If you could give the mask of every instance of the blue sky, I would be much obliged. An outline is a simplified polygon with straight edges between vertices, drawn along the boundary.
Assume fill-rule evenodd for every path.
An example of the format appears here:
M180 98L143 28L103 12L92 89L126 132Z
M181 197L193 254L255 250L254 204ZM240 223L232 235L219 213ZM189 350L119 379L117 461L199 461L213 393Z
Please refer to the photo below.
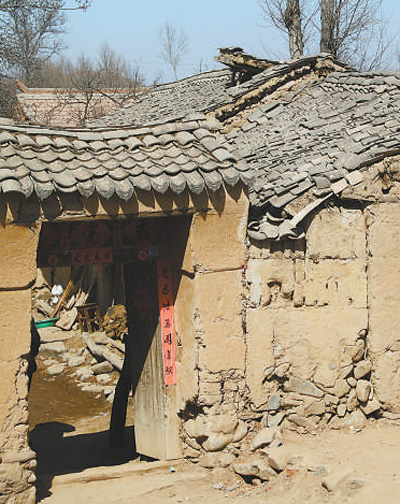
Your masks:
M159 30L167 20L178 29L184 29L188 36L188 50L178 71L180 77L197 72L201 61L209 69L221 67L212 61L221 46L239 45L248 52L259 56L279 59L288 57L286 42L277 31L267 26L261 15L261 10L256 0L94 0L92 6L86 13L76 12L69 13L68 33L65 38L66 49L64 55L75 59L82 52L94 58L102 43L106 42L119 53L138 63L149 81L162 71L164 81L173 80L170 68L159 58L160 48ZM391 24L390 29L393 34L400 29L400 0L383 0L384 7Z

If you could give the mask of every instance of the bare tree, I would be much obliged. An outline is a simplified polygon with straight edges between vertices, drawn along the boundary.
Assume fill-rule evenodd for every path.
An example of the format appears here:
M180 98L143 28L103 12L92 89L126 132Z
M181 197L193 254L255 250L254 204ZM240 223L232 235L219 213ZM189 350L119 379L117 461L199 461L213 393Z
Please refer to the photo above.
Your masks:
M320 0L321 5L320 34L320 51L332 54L337 58L347 62L357 68L368 69L378 66L380 62L385 61L386 54L392 42L386 32L387 23L383 16L381 0Z
M130 97L136 95L137 87L144 84L144 78L140 69L139 65L132 63L122 56L117 54L115 50L107 44L103 44L100 49L97 64L97 71L99 75L101 88L115 90L122 88L127 92Z
M305 46L314 52L316 48L312 45L312 41L319 38L319 51L332 54L337 58L351 65L361 69L369 69L387 63L388 52L393 41L387 35L387 24L382 13L382 0L259 0L264 15L274 26L287 34L289 39L289 48L291 57L295 58L303 54Z
M66 15L63 11L77 9L85 9L89 6L90 0L77 0L69 3L63 0L5 0L0 0L0 63L3 71L11 72L22 78L27 85L34 85L36 76L44 62L62 50L62 36L65 32Z
M335 31L335 20L334 3L330 0L321 0L320 3L321 34L320 41L320 49L322 53L330 53L336 56Z
M22 8L39 9L43 8L43 2L40 0L0 0L0 11L6 11L10 9ZM86 10L91 4L93 0L68 0L70 1L63 0L63 4L61 9L65 11L78 10Z
M96 60L92 60L83 54L74 62L64 59L53 62L48 62L41 73L41 85L47 87L58 87L55 95L57 99L55 106L47 112L47 116L39 121L49 124L55 124L58 115L69 121L73 125L85 126L87 122L103 116L125 104L129 100L134 99L139 89L144 86L144 78L138 65L133 64L118 54L105 43L101 48Z
M0 116L9 118L20 119L17 113L16 88L15 81L4 76L0 76Z
M288 34L289 42L289 48L290 56L295 59L299 57L303 54L304 44L302 26L302 11L300 7L300 0L270 0L260 2L261 7L266 17L272 22L275 27Z
M168 22L166 22L160 29L161 50L160 57L167 63L171 65L176 81L178 78L177 69L184 55L187 51L188 45L188 38L185 31L176 29L174 25L173 25Z

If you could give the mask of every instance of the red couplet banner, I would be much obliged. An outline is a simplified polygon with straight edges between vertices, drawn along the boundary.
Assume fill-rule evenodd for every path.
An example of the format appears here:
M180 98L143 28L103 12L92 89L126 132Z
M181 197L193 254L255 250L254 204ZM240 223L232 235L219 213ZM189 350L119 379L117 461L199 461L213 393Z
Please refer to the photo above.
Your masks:
M106 248L90 248L86 249L72 250L72 265L95 264L112 263L113 259L113 250L110 246Z
M157 262L158 288L159 300L160 320L162 341L164 374L164 379L165 385L173 385L177 383L176 370L175 347L174 309L173 302L172 277L170 262L166 259L159 259Z

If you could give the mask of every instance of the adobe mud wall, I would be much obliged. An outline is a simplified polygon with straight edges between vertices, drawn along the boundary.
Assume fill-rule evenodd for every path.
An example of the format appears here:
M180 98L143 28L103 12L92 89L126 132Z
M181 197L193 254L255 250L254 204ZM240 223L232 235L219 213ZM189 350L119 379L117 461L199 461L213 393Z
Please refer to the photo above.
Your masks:
M313 218L308 228L305 241L267 244L263 247L251 246L246 278L248 283L246 319L248 352L246 376L254 409L265 412L268 424L274 425L289 421L310 430L333 422L336 417L343 418L350 422L360 423L365 414L371 414L379 409L370 381L371 370L368 295L368 230L365 211L358 209L332 207L322 210Z
M86 199L72 194L52 196L40 204L34 196L26 200L16 195L0 202L0 251L2 259L0 266L0 298L2 316L0 320L0 387L0 504L30 504L35 502L35 454L28 446L28 393L27 360L30 348L31 290L36 274L36 253L41 220L83 220L97 218L139 217L194 213L192 223L186 234L182 229L177 229L173 240L182 242L179 250L185 250L183 258L173 254L174 283L176 289L175 310L177 337L177 351L178 385L167 392L167 400L172 424L181 426L178 414L193 397L203 395L205 404L210 402L206 388L220 383L221 374L228 385L236 391L237 383L244 384L244 339L241 327L241 267L244 261L244 243L247 220L247 197L240 186L208 195L169 195L141 194L130 202L122 202L116 198L105 200L96 196ZM171 439L171 450L181 451L183 446L179 438ZM222 342L217 350L205 347L204 338L213 345L216 340ZM227 315L225 304L229 300L232 317ZM228 350L223 361L218 357L219 352ZM219 289L214 292L215 278L219 283ZM225 273L230 279L230 284L223 280ZM234 392L226 391L232 401ZM199 324L199 312L205 315ZM227 370L221 372L221 365Z
M306 239L298 242L266 243L262 247L250 245L247 273L246 318L246 339L247 343L246 380L253 409L264 414L266 424L272 426L282 424L312 430L321 427L362 426L366 418L400 412L399 372L400 368L400 262L400 235L399 230L400 206L397 197L384 198L381 193L380 201L357 204L346 202L339 206L333 205L318 212L307 224Z
M0 327L0 489L0 503L33 504L35 500L35 477L34 470L36 466L35 454L28 446L28 357L30 350L31 294L30 289L36 275L36 252L40 226L19 226L10 223L0 227L0 304L1 308Z
M400 414L400 189L383 191L378 166L369 171L364 185L345 194L343 198L331 202L307 219L305 239L297 241L267 242L249 242L242 270L238 268L243 256L237 258L236 269L196 275L198 283L213 278L208 291L204 286L199 287L195 321L199 346L199 395L185 412L182 434L187 458L199 458L201 466L212 467L234 463L241 449L241 440L253 429L282 426L304 432L324 428L363 427L367 418ZM240 310L234 300L242 298L241 323L243 341L232 336L240 333L238 320L230 316ZM199 302L209 294L214 302L199 308ZM230 337L220 337L225 323ZM226 311L218 306L224 302Z
M243 193L235 201L228 201L222 214L215 212L194 215L192 222L184 265L185 270L192 273L192 278L184 277L185 287L181 286L178 297L188 295L189 301L176 307L176 325L179 340L181 332L184 337L182 349L185 356L178 370L178 386L181 391L180 416L183 421L182 435L185 457L197 458L206 450L222 449L236 439L242 438L246 433L236 418L236 413L243 409L246 394L245 375L246 346L242 323L242 270L245 259L248 200ZM205 419L198 432L193 433L195 418ZM224 413L233 418L230 427L224 425Z

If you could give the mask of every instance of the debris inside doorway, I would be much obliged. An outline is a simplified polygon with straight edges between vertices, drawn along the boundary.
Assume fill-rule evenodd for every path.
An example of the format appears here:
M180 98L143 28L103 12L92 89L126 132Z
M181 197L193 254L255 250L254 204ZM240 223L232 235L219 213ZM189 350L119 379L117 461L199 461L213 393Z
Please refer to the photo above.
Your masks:
M53 408L54 402L58 404L56 411L66 409L71 401L75 408L74 417L82 417L92 414L108 414L112 403L115 385L119 376L118 371L106 360L92 354L87 347L80 331L64 331L57 327L47 327L39 329L41 344L39 353L36 359L38 364L38 370L34 376L33 380L30 401L32 397L31 418L33 422L46 420L46 413L42 419L43 410ZM60 390L68 390L68 398L58 403ZM85 405L90 401L94 402L94 409L85 412ZM88 394L90 398L88 401L82 399L82 393ZM46 390L49 388L55 392L51 398ZM104 333L95 333L99 336L106 337ZM36 388L40 387L40 394ZM65 414L69 416L70 412Z
M123 337L128 333L127 320L127 312L125 306L121 305L116 305L109 308L106 313L103 319L103 329L108 337L117 340L123 341Z

